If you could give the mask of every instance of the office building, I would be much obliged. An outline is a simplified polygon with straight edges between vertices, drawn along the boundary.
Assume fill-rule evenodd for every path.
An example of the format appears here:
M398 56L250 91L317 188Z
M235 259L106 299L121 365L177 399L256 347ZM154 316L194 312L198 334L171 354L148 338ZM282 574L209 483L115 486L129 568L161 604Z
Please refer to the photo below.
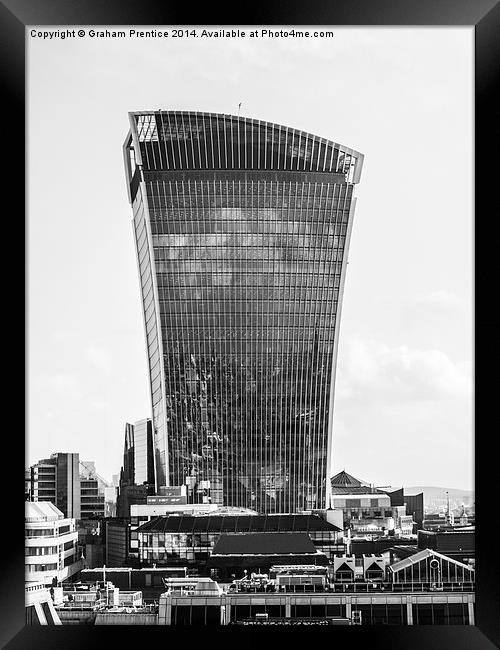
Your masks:
M343 511L344 527L348 528L352 525L361 531L366 532L371 529L373 534L380 533L389 527L394 528L394 521L390 521L394 515L390 497L385 493L369 484L354 477L343 470L331 478L331 508Z
M92 519L102 517L105 515L105 498L103 493L100 488L98 480L95 478L84 478L80 477L80 519Z
M123 147L141 285L153 419L156 483L158 491L162 486L204 483L213 503L251 508L263 513L288 513L327 508L332 447L333 398L340 315L354 205L353 191L360 178L363 156L352 149L296 129L244 117L178 111L130 112L130 130Z
M155 493L155 486L152 423L151 419L144 419L132 424L126 422L124 444L123 463L120 474L118 493L116 503L116 515L121 518L130 516L130 504L145 503L147 496Z
M25 499L36 502L50 502L62 511L65 516L78 520L83 519L91 519L104 516L105 512L104 498L104 491L108 483L96 473L94 461L80 461L78 453L53 453L49 459L40 460L26 471L25 480Z
M183 516L173 515L165 517L157 517L138 526L134 533L138 542L139 559L142 566L159 565L172 566L176 565L197 567L201 569L205 567L214 548L222 534L232 534L253 533L257 534L278 533L300 533L308 535L317 550L331 560L336 553L345 553L345 548L342 531L337 527L315 515L280 515L220 516L214 515Z
M31 485L30 500L36 502L51 502L68 518L80 519L80 466L78 453L53 453L49 459L41 460L29 468Z
M118 487L114 486L109 486L104 489L104 517L115 517L117 508L117 499Z
M65 517L63 513L50 502L25 502L25 568L26 582L34 582L46 585L52 585L54 581L59 583L69 578L82 569L82 561L78 556L77 541L78 535L74 518Z

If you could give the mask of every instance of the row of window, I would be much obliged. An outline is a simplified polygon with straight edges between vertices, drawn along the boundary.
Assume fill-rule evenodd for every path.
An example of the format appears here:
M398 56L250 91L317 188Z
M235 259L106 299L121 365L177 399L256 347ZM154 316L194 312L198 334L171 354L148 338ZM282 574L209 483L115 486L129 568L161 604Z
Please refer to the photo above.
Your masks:
M299 186L311 184L328 185L346 185L347 181L344 173L334 171L325 173L321 171L312 170L257 170L247 169L243 170L219 169L193 169L188 171L184 170L143 170L142 174L146 183L154 182L163 183L178 183L180 187L183 182L185 188L189 188L195 183L234 183L246 188L257 188L259 184L280 183L292 188ZM348 188L353 187L349 183Z
M275 272L286 273L309 269L312 272L316 271L326 273L329 277L332 273L331 263L341 261L343 250L322 248L272 249L246 247L238 244L230 247L217 248L216 246L196 247L187 246L183 249L174 247L157 249L154 254L155 268L159 271L176 272L203 271L207 274L202 283L209 286L213 284L229 285L239 277L232 278L232 273L247 273L254 270L266 273L271 279ZM324 262L320 265L314 264L316 262ZM223 273L227 275L218 275Z
M196 116L192 117L202 123L195 130L185 128L182 115L160 114L156 116L157 124L148 123L147 130L139 121L138 130L141 156L144 169L151 170L216 169L267 170L314 171L348 173L355 163L354 157L339 151L338 146L315 136L307 135L276 125L247 126L241 121L236 124L222 121L205 124L204 118Z
M262 323L272 320L279 322L284 318L296 318L300 315L310 314L309 322L314 318L319 318L321 314L335 315L340 288L336 278L332 277L329 282L320 287L290 287L256 286L254 278L251 286L205 287L189 283L189 277L178 276L179 283L174 286L159 286L157 294L161 312L173 316L191 313L200 314L204 318L214 314L244 314L253 321ZM145 320L149 320L150 313Z
M164 273L157 276L158 297L169 299L171 290L175 290L179 287L199 292L202 298L205 291L207 301L210 296L229 299L231 295L238 290L241 296L242 290L253 292L252 300L266 300L267 296L274 294L283 299L305 301L315 298L327 300L332 294L328 291L340 286L340 280L337 275L295 276L276 275L270 278L267 273L259 273L255 271L246 274L247 283L245 287L245 273L229 273L217 272L216 277L208 277L203 273Z
M214 247L221 253L232 253L234 248L245 249L249 257L265 250L270 256L287 253L295 255L300 251L305 250L317 254L325 250L329 251L333 248L344 245L345 237L333 235L329 236L319 233L278 233L273 236L268 234L245 232L236 229L234 232L212 233L152 234L152 241L156 254L161 254L162 247L173 248L181 248L185 251L195 250L200 252L206 249L211 252Z
M311 337L327 328L333 329L334 315L326 314L278 314L262 315L257 322L258 313L244 313L236 314L232 313L228 314L197 314L189 309L190 313L178 314L162 314L162 330L165 329L165 338L171 338L174 331L178 331L180 335L185 329L196 333L196 338L200 338L207 340L211 337L220 338L228 337L233 338L249 337L261 340L267 337L274 339L277 333L281 336L294 338L298 335L302 335L307 338Z
M412 612L413 624L426 625L465 625L469 623L468 603L419 604L412 604ZM408 621L408 612L406 604L399 603L383 604L363 604L353 603L351 613L362 625L406 625ZM204 625L219 624L220 614L220 607L201 605L172 605L171 625L186 625L199 624ZM266 613L269 618L284 618L286 614L286 605L270 602L259 604L254 603L242 605L236 602L231 605L231 622L255 619L256 614ZM300 604L292 603L290 607L290 615L292 619L305 618L346 617L346 606L342 604L318 604L312 600L309 604Z
M180 228L179 224L183 224L181 231L202 232L207 228L210 233L215 227L221 231L279 233L315 233L341 231L343 222L345 229L351 206L344 199L331 201L328 205L307 208L292 204L280 204L270 199L262 205L253 204L248 206L236 205L216 205L212 202L195 206L169 205L164 202L156 206L149 206L149 219L158 231L172 232L170 226Z
M319 262L310 260L280 260L276 261L263 259L245 259L244 254L240 257L224 258L224 265L230 264L243 272L254 273L260 270L269 275L270 279L275 275L279 278L294 274L304 274L308 279L307 284L312 284L311 273L323 274L327 277L331 275L331 268L330 261ZM216 254L213 258L207 257L206 261L195 258L189 260L181 259L165 261L161 260L155 260L156 274L178 272L189 274L201 273L210 274L219 271L213 262L218 259ZM343 251L335 249L332 253L331 262L343 260ZM200 285L208 284L206 278ZM189 285L196 278L189 278ZM221 271L227 270L222 267Z
M56 535L56 531L52 528L50 529L26 529L25 532L25 537L31 538L32 537L45 537L54 536Z
M240 208L247 209L273 207L285 208L289 207L308 210L317 210L334 206L343 207L352 200L352 186L327 183L295 183L263 181L258 184L244 183L217 180L212 181L184 183L180 182L146 182L146 194L148 203L151 207L163 209L168 208L195 209L203 207Z
M165 227L169 233L175 228L182 228L181 233L188 229L192 232L204 232L206 228L218 228L222 232L250 232L254 230L265 233L267 232L307 234L311 232L318 234L325 233L334 234L349 222L350 206L331 206L307 210L269 205L261 208L241 208L237 206L233 208L208 205L202 206L195 212L182 207L176 208L160 207L150 208L150 221L152 228L152 232L161 232Z
M203 532L191 533L155 533L139 532L135 531L134 539L139 538L140 544L145 550L153 548L157 550L165 548L167 549L188 548L212 548L223 533L240 532L245 532L244 530L235 527L235 529L222 529L218 532L210 533ZM323 531L299 530L293 532L304 532L308 534L314 542L324 542L331 541L336 542L337 535L335 531ZM131 525L138 525L140 522L139 518L131 518ZM266 532L278 532L270 527ZM248 528L251 529L251 521Z
M243 179L231 180L222 178L210 179L164 180L165 178L154 180L146 173L146 193L149 204L153 206L180 207L195 208L207 201L213 201L221 207L254 207L258 201L269 200L279 201L281 205L299 205L305 208L316 208L325 207L332 201L350 200L353 195L353 186L343 183L332 183L327 180L312 182L298 180L294 181L278 179L247 180ZM221 201L232 201L230 205L223 205Z
M188 221L177 221L170 218L170 213L160 220L152 219L151 226L152 237L166 235L205 236L227 234L252 234L265 236L278 235L285 236L290 241L297 237L320 238L330 238L347 235L347 224L326 222L317 224L290 220L277 220L247 221L244 214L240 215L238 219L224 220L215 218L203 220L199 219Z
M54 554L58 552L58 546L49 546L45 547L25 547L25 556L32 556L49 555Z
M25 565L25 570L28 572L40 572L58 570L58 563L50 563L48 564L33 564Z
M177 323L181 325L194 316L196 321L207 326L211 323L220 327L234 327L234 319L250 327L265 327L269 325L284 326L288 323L298 325L302 324L311 326L320 325L330 326L335 318L338 295L336 291L316 291L316 299L311 299L310 295L297 300L287 299L278 293L269 292L268 300L253 301L242 308L232 307L229 300L220 303L224 298L218 296L218 292L203 292L194 288L179 287L168 292L163 292L159 302L162 323L168 324ZM172 306L178 305L179 309L173 310ZM241 300L241 291L237 296ZM242 322L238 315L243 317Z

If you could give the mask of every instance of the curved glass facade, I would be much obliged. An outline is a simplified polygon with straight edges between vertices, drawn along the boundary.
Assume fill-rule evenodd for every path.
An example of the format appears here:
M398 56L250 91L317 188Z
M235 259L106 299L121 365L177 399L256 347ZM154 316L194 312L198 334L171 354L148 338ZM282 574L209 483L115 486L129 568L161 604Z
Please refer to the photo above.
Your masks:
M267 512L293 512L326 507L331 450L333 391L339 316L347 250L354 203L352 186L359 181L363 155L336 143L283 126L233 116L171 111L130 114L131 129L124 146L129 196L131 202L145 320L153 414L157 487L190 483L210 489L212 501Z

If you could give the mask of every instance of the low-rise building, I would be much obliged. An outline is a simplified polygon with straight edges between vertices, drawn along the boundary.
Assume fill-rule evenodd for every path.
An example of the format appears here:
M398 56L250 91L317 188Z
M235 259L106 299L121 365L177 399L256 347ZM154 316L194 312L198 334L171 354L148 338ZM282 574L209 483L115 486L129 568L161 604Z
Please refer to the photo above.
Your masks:
M394 530L393 510L390 496L384 492L363 481L355 478L344 470L331 478L331 509L343 511L343 524L345 529L351 528L354 534L360 534L374 536L387 533L389 529Z
M475 580L475 570L468 565L426 548L389 566L388 571L389 580L393 583L430 583L434 589L443 590L446 584L448 589L450 584L469 584L472 590Z
M25 585L25 621L26 625L61 625L62 623L55 609L53 601L49 590L44 584L37 582L27 582Z
M240 533L221 534L215 545L207 564L216 579L226 582L236 579L253 572L261 574L268 573L271 567L278 564L311 565L328 566L328 557L317 549L306 533L286 532L272 532L262 533L248 532Z
M82 567L82 561L78 556L77 540L78 536L74 519L65 517L61 511L49 502L25 502L25 570L26 582L37 582L47 586L64 581L78 573Z
M419 549L424 549L428 548L444 554L454 559L465 562L475 557L475 527L467 527L469 528L455 530L435 531L422 530L418 531L418 539L417 544Z
M221 534L234 533L255 533L284 532L307 533L317 550L325 554L329 560L336 554L346 552L341 529L316 515L267 515L219 516L215 514L208 516L176 516L158 517L140 526L136 532L139 544L139 560L143 566L154 565L180 565L204 568Z

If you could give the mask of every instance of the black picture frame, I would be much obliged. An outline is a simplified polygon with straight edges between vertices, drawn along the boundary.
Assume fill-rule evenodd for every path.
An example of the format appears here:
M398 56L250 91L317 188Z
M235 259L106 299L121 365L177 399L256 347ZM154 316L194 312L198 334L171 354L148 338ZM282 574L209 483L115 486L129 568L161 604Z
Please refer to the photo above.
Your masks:
M475 454L477 538L477 560L476 626L371 628L335 628L335 640L330 630L328 643L366 644L394 648L492 648L500 646L497 557L496 539L491 528L496 520L496 457L489 437L494 442L498 428L496 377L500 359L498 336L500 329L495 296L498 254L495 233L499 214L496 188L500 134L497 104L493 100L500 67L500 5L497 0L349 0L287 4L278 8L269 3L261 7L256 4L236 16L235 5L222 13L209 4L181 8L155 0L108 0L104 2L84 0L1 0L0 5L0 62L4 93L3 149L7 170L4 174L5 194L15 197L17 210L7 211L6 223L14 227L14 235L6 238L7 246L21 247L24 221L20 214L24 187L22 171L25 167L25 137L22 123L25 107L25 25L254 25L451 26L468 25L475 27L475 158L475 280L475 381L476 443ZM16 435L5 435L4 463L9 465L16 477L6 483L13 490L5 493L4 535L8 541L1 568L0 613L3 648L72 648L90 646L183 643L193 642L197 629L109 627L66 626L58 628L24 627L24 523L21 486L24 440L18 431L21 407L13 410L10 428ZM20 288L6 287L4 298L11 314L19 314L25 306ZM232 640L234 632L224 628L204 631L205 643L211 644ZM290 642L312 642L316 637L316 631L294 628ZM263 630L246 628L245 638L264 636ZM276 641L283 643L290 629L280 630ZM11 319L11 330L18 330L17 318ZM13 381L13 393L19 395L19 383ZM267 627L264 637L270 642L273 635Z

